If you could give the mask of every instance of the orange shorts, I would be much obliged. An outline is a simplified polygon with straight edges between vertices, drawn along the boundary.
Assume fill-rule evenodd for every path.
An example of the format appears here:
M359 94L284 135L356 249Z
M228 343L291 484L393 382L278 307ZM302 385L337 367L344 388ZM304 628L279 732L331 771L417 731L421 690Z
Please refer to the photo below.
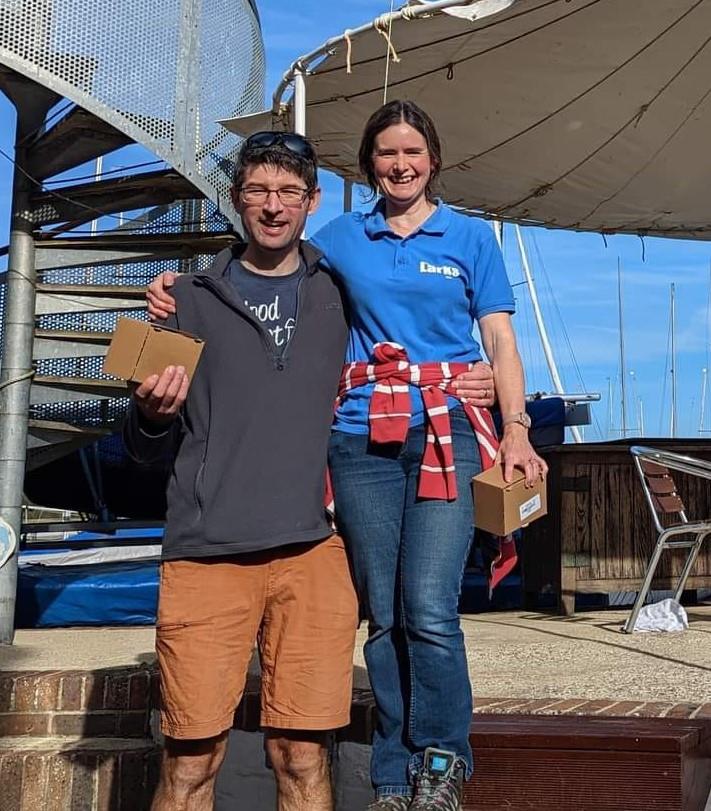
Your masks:
M156 641L156 648L161 677L161 729L172 738L193 739L212 737L233 726L233 717L244 690L249 663L256 643L259 649L262 674L261 699L261 724L267 727L303 730L328 730L348 725L351 699L354 642L357 623L357 600L342 539L337 534L321 542L229 557L175 560L162 562Z

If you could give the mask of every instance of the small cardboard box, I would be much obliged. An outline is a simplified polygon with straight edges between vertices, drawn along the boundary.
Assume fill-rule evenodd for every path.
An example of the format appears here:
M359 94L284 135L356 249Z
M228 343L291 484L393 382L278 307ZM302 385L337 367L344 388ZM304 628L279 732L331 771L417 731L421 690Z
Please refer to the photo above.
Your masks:
M525 474L518 468L514 469L512 481L507 483L504 479L502 465L498 464L472 478L474 505L474 520L475 526L498 536L504 536L521 527L547 514L546 481L538 479L530 489L525 486Z
M193 335L147 322L121 317L118 321L103 366L103 372L132 382L140 383L152 374L161 374L167 366L183 366L191 381L205 342Z

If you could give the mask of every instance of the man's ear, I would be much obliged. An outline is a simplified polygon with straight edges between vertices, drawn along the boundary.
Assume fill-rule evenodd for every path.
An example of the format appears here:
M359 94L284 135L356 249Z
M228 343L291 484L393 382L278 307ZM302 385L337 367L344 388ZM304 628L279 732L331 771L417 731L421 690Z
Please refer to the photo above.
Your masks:
M316 188L310 196L308 210L308 214L312 214L319 208L321 200L321 192L320 188Z

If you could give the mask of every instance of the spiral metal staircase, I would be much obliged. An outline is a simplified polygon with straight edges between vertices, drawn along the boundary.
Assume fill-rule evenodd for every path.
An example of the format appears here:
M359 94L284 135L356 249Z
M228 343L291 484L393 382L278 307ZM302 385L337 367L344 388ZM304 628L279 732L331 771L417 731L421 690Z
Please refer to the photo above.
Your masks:
M217 124L217 119L259 111L263 104L265 67L260 24L254 0L165 0L158 6L150 0L87 4L84 0L0 0L0 88L17 108L17 129L14 160L13 210L10 242L0 253L7 254L7 272L0 272L0 516L18 531L24 486L33 474L82 447L94 449L115 431L127 403L125 385L102 374L101 365L116 320L121 314L143 319L145 285L163 269L189 271L201 268L240 231L229 197L231 170L240 141ZM0 625L4 620L15 584L0 584ZM101 171L101 162L125 167ZM71 493L71 482L64 482L64 493Z

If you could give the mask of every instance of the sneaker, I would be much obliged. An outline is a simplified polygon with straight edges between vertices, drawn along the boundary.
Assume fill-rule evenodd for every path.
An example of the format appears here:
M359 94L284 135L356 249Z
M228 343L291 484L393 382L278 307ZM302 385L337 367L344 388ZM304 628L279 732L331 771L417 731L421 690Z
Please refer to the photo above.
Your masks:
M366 811L407 811L411 807L412 797L400 795L389 795L377 799L367 807Z
M464 769L462 764L454 752L429 748L425 750L423 770L415 777L416 787L415 797L409 807L409 811L461 811L462 794Z

